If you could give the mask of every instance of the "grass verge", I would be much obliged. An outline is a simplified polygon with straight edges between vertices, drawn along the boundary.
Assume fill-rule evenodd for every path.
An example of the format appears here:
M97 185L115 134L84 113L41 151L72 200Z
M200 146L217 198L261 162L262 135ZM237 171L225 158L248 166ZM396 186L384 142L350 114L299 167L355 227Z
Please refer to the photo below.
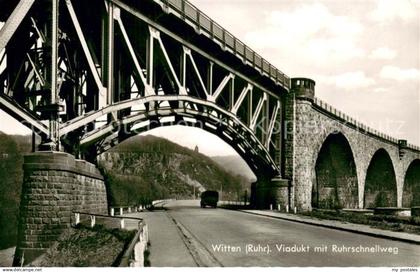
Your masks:
M368 225L375 228L386 230L411 233L420 235L420 217L402 217L386 215L374 215L346 212L339 210L312 210L314 211L302 213L302 215L309 216L313 218L331 220L335 220L343 222L353 223L358 224Z
M134 236L136 231L131 231L116 229L108 229L101 225L97 225L93 228L78 225L80 226L66 230L60 237L56 244L48 250L44 256L39 262L39 266L50 267L103 267L118 266L121 257L124 251Z

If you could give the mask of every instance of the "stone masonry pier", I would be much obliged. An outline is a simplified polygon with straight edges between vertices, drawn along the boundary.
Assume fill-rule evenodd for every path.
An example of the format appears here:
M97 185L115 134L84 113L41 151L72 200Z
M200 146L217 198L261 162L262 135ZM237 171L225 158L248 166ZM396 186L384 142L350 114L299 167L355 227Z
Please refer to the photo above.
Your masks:
M61 233L71 225L72 211L80 211L103 214L107 214L107 197L104 179L94 164L82 160L78 160L70 154L59 152L36 152L24 157L24 178L22 190L18 236L18 243L15 255L14 265L19 265L23 255L25 264L29 262L46 251L57 239Z

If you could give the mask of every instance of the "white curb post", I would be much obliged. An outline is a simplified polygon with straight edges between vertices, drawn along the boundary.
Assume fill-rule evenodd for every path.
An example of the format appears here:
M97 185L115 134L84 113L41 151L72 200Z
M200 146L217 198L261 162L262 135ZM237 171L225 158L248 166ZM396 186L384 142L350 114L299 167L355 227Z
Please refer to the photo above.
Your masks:
M297 212L297 207L295 205L294 210L295 215Z
M289 205L287 203L286 208L286 213L289 213Z
M281 209L281 205L279 203L277 206L277 210L280 211Z
M114 208L111 208L110 211L110 216L114 216L115 214Z
M119 208L120 212L120 215L123 215L123 208L121 207Z
M273 205L271 203L270 205L270 209L272 212L273 209Z
M75 225L81 224L80 223L80 213L75 213Z
M95 225L96 223L96 217L93 215L90 216L90 222L91 224L90 225L92 229Z
M124 219L121 219L120 222L120 228L123 229L125 228L125 223Z

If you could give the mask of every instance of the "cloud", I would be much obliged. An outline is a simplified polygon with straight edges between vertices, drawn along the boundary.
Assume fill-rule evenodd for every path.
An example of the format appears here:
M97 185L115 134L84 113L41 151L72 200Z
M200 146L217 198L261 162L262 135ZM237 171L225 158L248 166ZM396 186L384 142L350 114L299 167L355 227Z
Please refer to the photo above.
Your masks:
M316 80L328 85L333 85L339 88L349 90L356 90L360 88L364 88L372 86L376 83L374 79L367 77L363 71L355 71L333 76L318 76Z
M385 79L390 79L398 81L416 80L420 80L420 70L418 69L413 68L407 69L403 69L399 67L393 66L385 66L381 69L380 73L380 77L381 77Z
M395 20L400 20L404 22L408 22L412 20L416 20L418 11L417 13L420 1L416 0L376 0L376 8L369 14L369 18L377 22L384 23L391 22Z
M373 92L378 93L388 92L388 89L386 88L381 87L373 89Z
M318 61L327 59L340 60L347 60L364 55L364 50L358 47L356 41L358 37L363 31L364 28L358 20L345 16L338 16L332 13L325 5L318 3L295 6L293 10L274 10L267 13L264 27L254 31L248 32L244 40L253 47L260 49L276 49L279 51L285 51L292 55L298 53L309 59Z
M370 58L375 59L386 60L390 60L395 58L397 54L396 51L387 47L380 47L375 49L374 49L369 56Z

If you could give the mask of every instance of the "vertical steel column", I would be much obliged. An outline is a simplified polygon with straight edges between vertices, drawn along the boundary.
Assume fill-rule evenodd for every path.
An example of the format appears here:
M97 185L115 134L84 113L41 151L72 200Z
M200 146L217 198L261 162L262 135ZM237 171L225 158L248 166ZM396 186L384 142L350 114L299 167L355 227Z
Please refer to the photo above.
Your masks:
M248 126L250 126L252 121L253 113L253 89L251 89L249 93L248 108L248 117L247 122L248 120Z
M180 67L180 76L181 84L183 88L186 88L186 73L187 59L187 55L186 50L187 50L184 46L181 54Z
M274 135L275 139L276 153L274 157L275 162L277 163L281 171L281 175L284 176L284 167L283 150L284 140L282 136L283 136L283 118L283 106L284 104L282 100L278 100L277 102L279 109L276 118L275 134Z
M210 96L213 95L213 67L214 63L212 62L210 62L208 67L207 76L207 89L208 93Z
M270 95L267 94L266 96L267 98L265 102L265 108L263 114L263 124L262 139L261 139L264 144L269 134L268 129L269 131L269 126L271 118L270 113ZM267 148L269 151L269 146Z
M235 84L235 78L232 78L230 83L229 94L229 111L231 111L233 109L235 101L234 100Z
M106 55L107 62L106 69L105 73L107 74L107 83L106 81L107 89L107 104L109 105L114 102L114 17L114 8L113 4L110 0L108 3L107 38L107 57Z
M155 81L154 72L154 39L153 34L150 27L149 28L149 35L147 39L146 40L146 72L148 88L152 89L154 93L157 93L157 87L155 90L155 84L154 79ZM150 109L155 107L155 103L151 102L146 104L146 109ZM145 95L148 95L148 92L145 92Z
M51 108L49 123L49 137L51 141L51 146L49 147L53 150L60 150L59 131L58 108L58 92L57 87L58 49L58 18L59 4L59 0L52 0L51 37L51 99L50 103L52 107Z
M146 42L147 42L146 48L147 60L146 66L147 72L147 81L148 85L154 88L154 75L153 77L154 71L153 72L154 66L153 64L154 60L154 38L151 32L149 30L149 37L148 37Z

